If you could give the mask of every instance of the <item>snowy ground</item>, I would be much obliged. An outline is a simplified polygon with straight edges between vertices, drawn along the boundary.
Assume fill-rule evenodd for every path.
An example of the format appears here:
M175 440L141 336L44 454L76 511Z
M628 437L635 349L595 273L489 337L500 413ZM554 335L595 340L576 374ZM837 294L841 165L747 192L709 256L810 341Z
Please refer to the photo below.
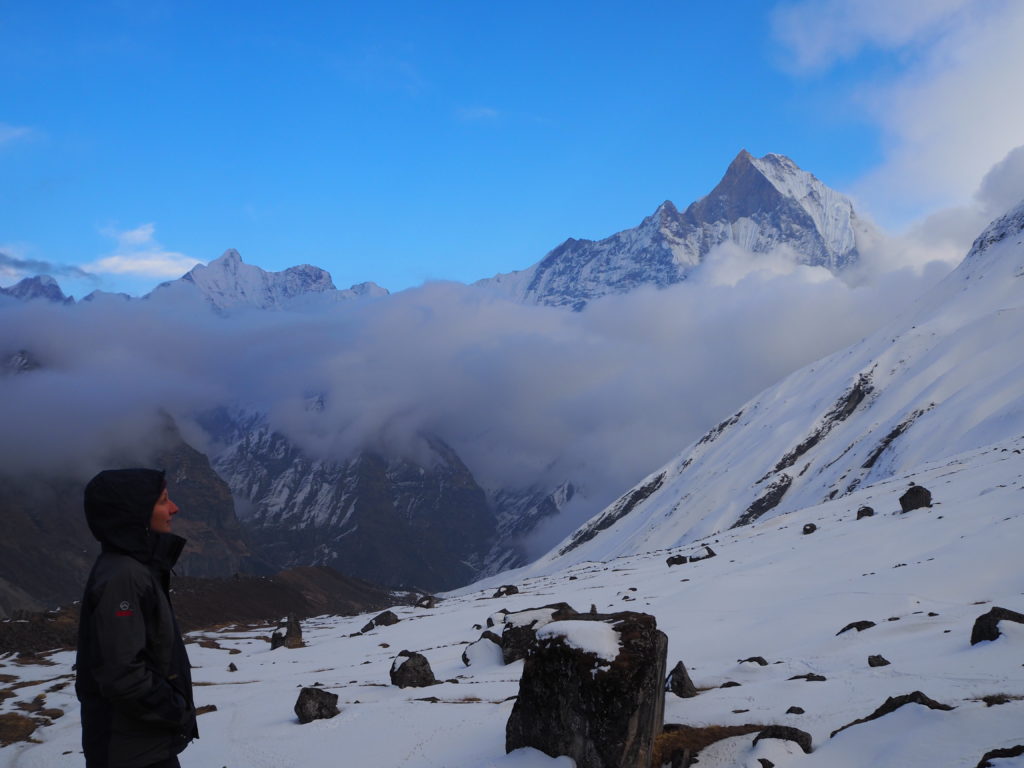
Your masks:
M652 613L669 638L669 667L683 659L701 693L693 699L666 696L665 721L692 725L787 724L811 733L815 750L807 756L791 742L737 737L705 749L700 768L760 768L759 757L786 766L842 768L849 766L974 767L987 750L1024 743L1024 625L1001 622L1002 638L971 647L969 640L974 619L994 605L1024 612L1024 570L1019 550L1024 537L1024 448L1023 438L924 467L921 471L861 489L849 496L707 539L718 557L669 568L667 554L699 554L703 547L656 552L530 576L508 574L446 596L431 610L395 607L400 623L351 638L370 617L321 617L303 622L306 648L269 650L270 626L194 633L191 639L214 639L221 649L190 644L198 704L218 707L199 719L201 738L182 755L183 766L247 768L370 766L377 768L569 768L574 762L528 750L504 755L504 731L524 662L503 666L498 655L464 666L460 655L490 615L502 608L521 610L563 600L584 612L594 603L600 611L633 610ZM33 681L0 702L0 713L19 712L18 705L45 693L45 706L66 712L33 735L40 743L16 743L0 749L0 767L81 766L78 710L72 687L50 690L71 678L72 652L53 653L50 666L20 665L11 657L0 659L2 689ZM401 690L389 684L388 672L395 655L404 648L426 654L438 679L452 680L429 688ZM316 685L338 693L341 715L300 726L292 710L301 686ZM917 690L956 709L941 712L913 704L829 738L832 731L872 712L888 698ZM934 507L900 514L897 499L911 479L933 491ZM994 707L979 700L995 693L1022 697ZM491 600L496 586L512 582L521 593ZM836 633L858 619L876 622L870 630ZM857 521L854 513L863 503L874 507L876 516ZM1022 768L1024 757L993 762L999 768ZM866 659L877 653L891 665L871 669ZM807 673L822 675L826 681L789 680ZM769 665L737 661L762 655ZM819 530L804 536L805 523L815 523ZM794 705L806 713L785 714Z

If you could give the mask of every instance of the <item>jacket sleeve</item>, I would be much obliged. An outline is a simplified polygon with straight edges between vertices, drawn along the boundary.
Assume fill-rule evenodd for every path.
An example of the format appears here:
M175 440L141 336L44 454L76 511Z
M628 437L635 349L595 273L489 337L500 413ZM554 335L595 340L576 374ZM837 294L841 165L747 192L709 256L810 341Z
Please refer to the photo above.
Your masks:
M192 720L191 708L185 699L151 662L147 649L146 616L142 606L157 597L153 592L153 587L132 568L120 568L103 584L98 586L92 617L93 646L96 650L93 675L102 695L113 703L117 709L134 718L176 730L185 726Z

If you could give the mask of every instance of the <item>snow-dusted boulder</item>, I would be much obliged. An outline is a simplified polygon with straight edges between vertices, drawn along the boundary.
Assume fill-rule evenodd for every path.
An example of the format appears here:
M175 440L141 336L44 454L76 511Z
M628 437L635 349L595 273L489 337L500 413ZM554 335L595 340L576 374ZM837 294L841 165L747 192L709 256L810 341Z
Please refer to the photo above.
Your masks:
M605 615L588 614L549 623L537 631L537 647L526 659L517 699L506 727L506 752L530 746L552 756L567 755L575 760L576 768L649 768L656 736L662 731L663 721L667 636L658 630L653 615L625 612Z
M412 687L426 687L438 683L425 656L419 653L402 650L394 660L390 672L391 683L401 688Z
M505 664L508 664L526 657L536 643L537 631L551 622L564 620L576 616L577 612L566 603L562 602L541 607L505 614L501 642Z

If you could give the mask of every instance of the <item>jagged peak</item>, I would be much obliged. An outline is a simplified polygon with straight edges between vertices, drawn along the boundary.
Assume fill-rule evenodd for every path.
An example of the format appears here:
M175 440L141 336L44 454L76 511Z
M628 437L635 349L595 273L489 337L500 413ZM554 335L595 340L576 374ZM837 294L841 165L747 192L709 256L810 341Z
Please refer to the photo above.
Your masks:
M1003 215L993 221L975 240L964 261L968 262L974 260L980 254L993 245L1024 230L1024 199Z

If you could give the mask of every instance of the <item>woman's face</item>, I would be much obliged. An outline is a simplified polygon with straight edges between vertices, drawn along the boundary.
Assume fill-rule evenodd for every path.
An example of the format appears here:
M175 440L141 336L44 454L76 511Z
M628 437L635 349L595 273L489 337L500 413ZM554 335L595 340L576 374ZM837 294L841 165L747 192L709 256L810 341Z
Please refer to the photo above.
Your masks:
M175 503L169 499L167 490L165 487L153 508L150 525L150 529L154 532L159 533L171 533L171 520L174 515L178 513L179 509Z

